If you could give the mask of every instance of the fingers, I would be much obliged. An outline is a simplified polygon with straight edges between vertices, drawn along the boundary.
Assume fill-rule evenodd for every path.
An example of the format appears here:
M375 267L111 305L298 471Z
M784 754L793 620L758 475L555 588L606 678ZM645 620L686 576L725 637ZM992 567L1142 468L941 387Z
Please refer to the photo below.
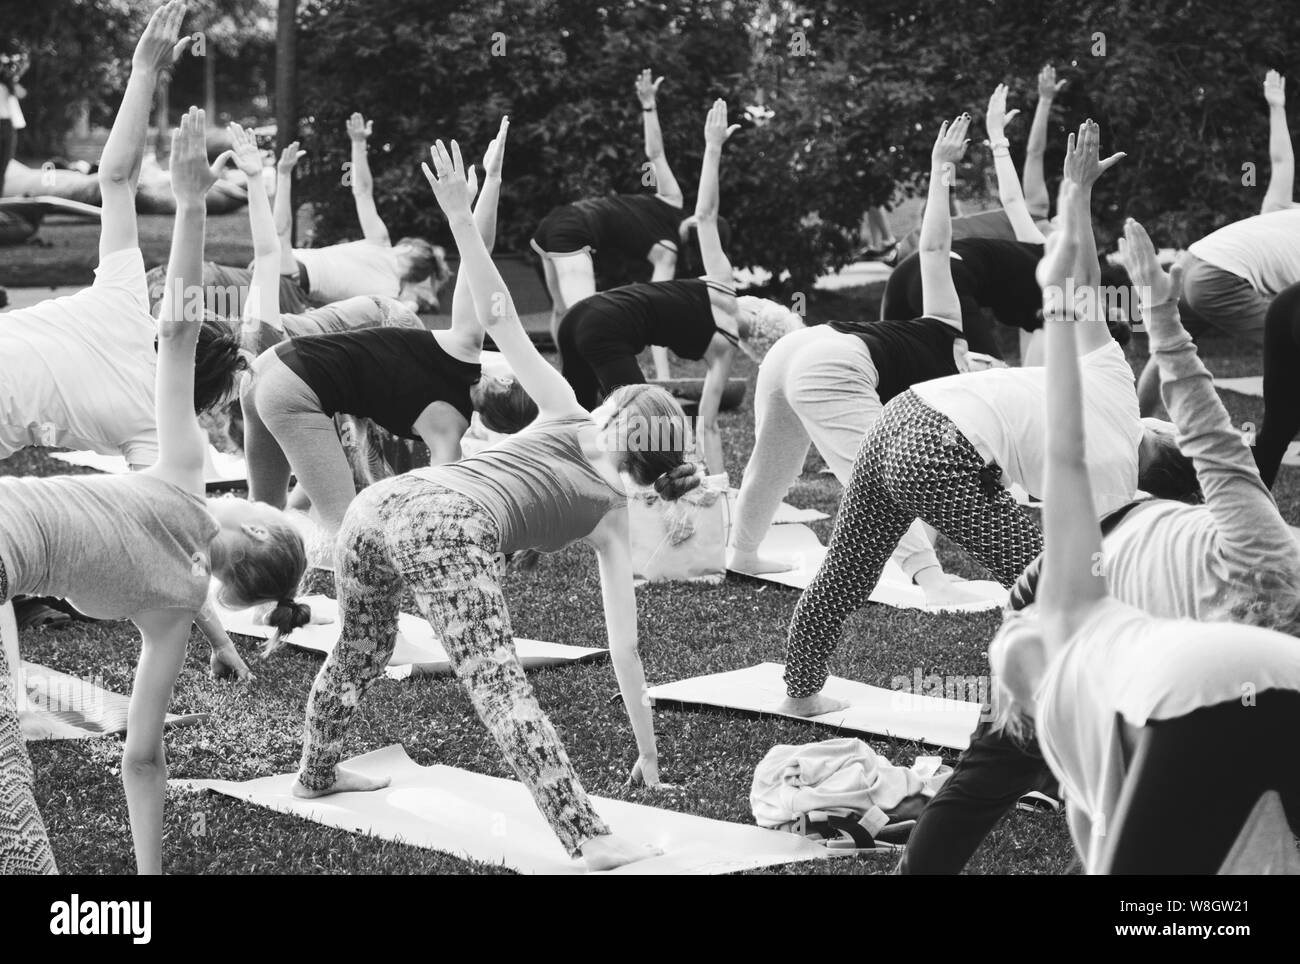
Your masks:
M234 151L230 150L226 150L221 153L211 165L210 168L214 176L219 175L223 169L234 157Z
M454 138L451 142L451 148L453 168L454 173L464 176L464 166L462 157L458 143Z
M1127 156L1125 152L1117 152L1110 157L1099 162L1099 170L1104 173L1108 169L1116 164Z
M1020 109L1013 109L1005 113L1004 120L1004 124L1008 124L1020 113Z
M176 63L183 55L195 38L193 35L187 35L176 42L173 48L172 55L172 62Z
M1175 263L1171 268L1169 272L1169 278L1170 288L1168 297L1168 301L1173 302L1178 302L1181 297L1181 293L1183 285L1183 265L1180 263Z
M427 163L421 163L421 169L431 188L436 188L437 182L437 178L436 176Z

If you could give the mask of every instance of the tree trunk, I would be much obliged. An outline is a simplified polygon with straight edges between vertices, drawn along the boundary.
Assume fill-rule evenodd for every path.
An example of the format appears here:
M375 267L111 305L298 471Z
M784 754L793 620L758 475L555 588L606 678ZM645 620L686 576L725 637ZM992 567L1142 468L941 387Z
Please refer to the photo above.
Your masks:
M216 46L205 48L204 57L204 107L208 125L215 125L217 120L216 95L215 60L217 56Z
M277 153L294 140L297 132L296 79L296 0L279 0L277 27L276 95ZM296 216L293 231L296 236Z
M157 131L155 145L155 151L159 164L165 166L169 156L170 142L169 99L170 75L165 71L160 74L156 87L154 123Z

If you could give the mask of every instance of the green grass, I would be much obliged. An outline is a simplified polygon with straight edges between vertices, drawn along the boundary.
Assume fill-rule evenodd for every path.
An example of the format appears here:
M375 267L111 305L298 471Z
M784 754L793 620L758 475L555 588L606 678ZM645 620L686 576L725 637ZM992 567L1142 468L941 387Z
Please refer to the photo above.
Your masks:
M752 823L747 797L754 767L773 744L814 742L836 735L828 729L785 719L754 719L732 714L658 710L655 719L664 777L679 789L655 796L623 786L636 751L610 666L604 661L530 673L539 700L555 722L589 792L730 821ZM171 873L481 873L500 870L421 849L347 834L222 797L172 792L168 797L165 865ZM292 771L297 766L306 697L322 658L292 649L261 662L251 641L235 639L257 678L247 686L211 680L207 674L206 645L196 639L177 685L172 709L212 713L208 722L170 731L166 740L172 777L244 779ZM731 576L722 586L654 585L638 590L641 651L650 684L783 659L785 633L798 593L781 587ZM32 743L37 795L61 869L72 873L124 873L134 868L126 809L119 778L120 740ZM870 605L851 617L831 669L837 675L887 687L894 676L987 674L986 648L998 621L997 615L930 615ZM459 686L449 678L378 682L362 705L344 751L351 756L400 741L418 763L446 764L496 776L510 775ZM574 547L546 558L536 574L508 576L506 587L515 632L521 636L579 645L606 645L595 562L589 550ZM119 693L129 693L139 640L129 623L101 623L22 634L24 658L92 679ZM975 873L1057 874L1067 872L1074 860L1063 817L1015 813L994 830L969 867ZM814 452L788 500L834 513L840 492ZM737 482L752 444L752 396L740 410L722 415L728 470ZM877 856L795 865L787 873L888 874L896 860ZM814 299L814 318L870 312L879 292L862 289ZM1224 375L1251 373L1255 364L1249 352L1212 340L1203 349L1210 365ZM0 474L55 474L69 469L37 449L0 462ZM1283 468L1276 494L1288 521L1300 522L1300 472ZM872 739L873 747L898 764L934 749L896 740ZM1261 402L1227 393L1224 399L1237 424L1260 422ZM940 544L948 568L974 577L982 572L947 544ZM740 374L753 381L754 367L742 358ZM814 525L825 541L830 522ZM1132 361L1144 361L1139 338Z

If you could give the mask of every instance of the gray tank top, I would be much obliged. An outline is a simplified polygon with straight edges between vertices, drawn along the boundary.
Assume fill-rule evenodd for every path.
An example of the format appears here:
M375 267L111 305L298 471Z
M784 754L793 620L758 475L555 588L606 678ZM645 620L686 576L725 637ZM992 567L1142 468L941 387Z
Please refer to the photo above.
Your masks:
M474 455L455 463L416 470L412 473L476 501L486 509L497 524L500 535L499 551L509 554L526 548L552 552L590 534L610 510L626 505L626 495L601 476L582 451L578 432L595 425L587 415L541 420Z
M208 548L220 528L199 497L155 476L137 474L30 478L0 478L0 559L7 573L9 593L64 597L89 617L104 619L123 618L146 611L169 608L200 609L206 600L210 576Z

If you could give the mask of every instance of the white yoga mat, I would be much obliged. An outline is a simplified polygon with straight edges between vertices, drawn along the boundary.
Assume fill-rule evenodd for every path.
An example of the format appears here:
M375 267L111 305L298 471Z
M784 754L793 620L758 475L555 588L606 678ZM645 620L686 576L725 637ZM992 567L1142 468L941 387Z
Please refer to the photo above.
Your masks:
M764 574L750 577L803 590L807 588L816 574L827 552L815 533L806 526L789 524L771 527L759 548L760 555L792 562L796 568L783 572ZM1004 607L1008 600L1008 591L994 581L963 581L959 585L981 596L980 601L951 607L930 607L925 605L923 590L911 582L892 559L886 563L870 601L898 608L922 610L928 612L979 612Z
M830 515L815 509L799 508L783 501L778 507L777 511L772 521L772 525L797 524L804 524L829 519ZM729 488L728 493L729 506L732 518L735 518L736 506L739 495L739 489Z
M783 664L763 663L744 669L697 677L653 687L647 692L652 701L730 709L800 719L854 733L888 736L961 750L968 746L970 737L980 719L982 705L978 703L893 690L830 676L822 692L832 698L847 701L850 705L844 710L809 718L791 716L777 709L786 695Z
M1300 466L1300 441L1290 443L1282 459L1282 464L1289 466Z
M412 675L446 674L452 672L449 657L427 621L415 615L400 613L396 646L385 672L389 678L402 679ZM516 637L514 641L518 658L524 670L596 659L607 654L607 649L571 646ZM286 640L292 645L326 654L332 651L340 632L337 601L322 595L301 598L312 608L313 617L324 615L332 619L330 623L305 626L294 631ZM269 626L256 621L254 609L234 611L217 606L218 614L227 632L268 640L273 631Z
M33 663L22 662L22 692L19 696L19 716L21 728L26 741L34 741L96 738L126 732L129 698L106 690L92 682ZM191 724L206 719L206 714L169 715L165 715L165 726Z
M1219 378L1214 378L1214 386L1219 389L1256 397L1263 397L1263 376L1248 376L1247 377Z
M223 453L208 445L205 455L205 483L209 485L243 485L247 478L246 462L241 458ZM106 455L88 451L69 452L50 452L51 457L70 464L93 468L109 474L126 474L129 470L129 466L124 456Z
M226 781L171 781L171 786L212 791L337 828L438 851L531 874L582 874L586 866L568 857L522 784L445 766L422 767L412 762L402 747L394 745L348 761L343 765L362 774L391 777L391 787L368 793L346 793L303 801L290 794L296 774L273 776L241 783ZM593 806L614 832L630 840L659 847L665 853L610 872L627 875L718 874L829 857L828 850L798 835L711 819L593 796Z

